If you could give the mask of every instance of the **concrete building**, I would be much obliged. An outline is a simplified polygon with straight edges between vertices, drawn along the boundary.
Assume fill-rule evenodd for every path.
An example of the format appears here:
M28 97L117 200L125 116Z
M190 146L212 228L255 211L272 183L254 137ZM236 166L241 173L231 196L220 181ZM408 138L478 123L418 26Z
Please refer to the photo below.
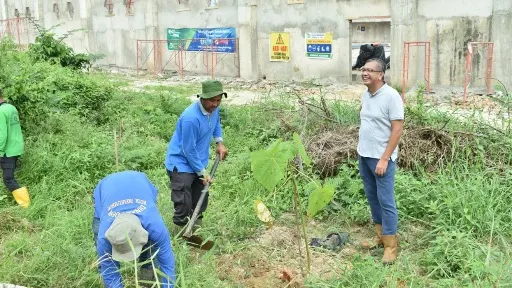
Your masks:
M30 16L47 28L61 24L53 30L59 35L71 30L82 29L65 39L76 51L106 55L98 64L132 68L176 70L180 67L187 73L212 73L216 75L240 77L247 79L291 80L328 79L350 83L357 72L351 70L360 44L378 42L388 47L386 55L391 57L390 81L395 85L401 85L405 41L430 41L430 77L432 88L436 85L463 87L465 72L465 57L469 42L493 42L492 75L512 88L512 79L506 72L512 69L512 57L508 49L512 42L512 0L262 0L0 0L1 34L8 19ZM181 52L169 49L168 34L178 33L178 28L231 28L237 40L224 45L236 46L236 53L211 53L196 51ZM325 49L330 49L330 58L308 58L306 42L308 33L332 33L332 45ZM411 47L408 68L408 86L424 78L424 47ZM475 47L473 57L472 86L484 85L487 57L486 49ZM269 43L271 32L289 32L289 46L277 48ZM21 42L33 41L35 33L28 23L22 27ZM278 54L284 51L289 61L270 61L270 52ZM174 47L180 47L179 39ZM144 42L136 40L153 40Z

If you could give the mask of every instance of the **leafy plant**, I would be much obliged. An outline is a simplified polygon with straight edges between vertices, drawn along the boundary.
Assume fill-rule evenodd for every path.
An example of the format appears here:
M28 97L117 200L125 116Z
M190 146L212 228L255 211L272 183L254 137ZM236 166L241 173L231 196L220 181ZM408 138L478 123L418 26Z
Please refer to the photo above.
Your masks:
M23 128L31 131L40 130L40 126L51 113L71 112L87 118L97 124L106 122L111 115L104 110L112 96L114 91L113 86L104 79L96 78L86 74L45 61L35 61L30 51L18 51L11 41L3 39L0 43L0 85L4 91L4 97L19 110Z
M306 151L298 134L294 132L292 141L285 141L279 140L273 143L268 149L256 151L251 154L251 166L255 179L270 192L273 192L279 182L286 178L285 182L292 181L293 185L293 192L294 208L298 233L300 234L300 225L302 228L302 236L304 240L306 248L307 270L309 274L310 268L310 255L307 240L306 226L304 222L297 182L299 177L309 178L303 172L303 165L311 165L311 161ZM322 185L314 181L312 181L316 187L309 197L308 202L307 215L313 217L329 203L334 195L334 185ZM299 242L299 251L301 251L301 247Z
M92 61L103 57L99 55L92 55L81 53L75 53L72 48L66 45L63 41L73 33L83 29L80 29L71 31L56 39L55 34L50 31L57 26L46 29L32 20L32 22L39 34L35 39L35 43L30 43L29 48L30 54L35 62L46 61L52 64L58 64L64 67L68 67L75 70L87 69L91 67Z

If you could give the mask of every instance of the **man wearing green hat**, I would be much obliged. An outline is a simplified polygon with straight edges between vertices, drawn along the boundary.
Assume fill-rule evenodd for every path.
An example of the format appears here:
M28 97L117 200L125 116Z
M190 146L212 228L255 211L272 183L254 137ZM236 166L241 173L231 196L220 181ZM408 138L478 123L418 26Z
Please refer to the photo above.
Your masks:
M206 169L208 165L210 146L213 137L217 145L216 150L222 161L228 153L223 143L219 107L223 96L227 97L221 82L213 80L209 80L202 83L202 93L198 95L199 100L187 107L178 120L176 128L168 146L165 160L165 164L171 184L171 199L174 204L174 212L173 221L175 225L175 233L182 231L193 213L205 184L212 181ZM208 193L206 195L195 225L196 230L202 223L202 213L206 210L208 201Z

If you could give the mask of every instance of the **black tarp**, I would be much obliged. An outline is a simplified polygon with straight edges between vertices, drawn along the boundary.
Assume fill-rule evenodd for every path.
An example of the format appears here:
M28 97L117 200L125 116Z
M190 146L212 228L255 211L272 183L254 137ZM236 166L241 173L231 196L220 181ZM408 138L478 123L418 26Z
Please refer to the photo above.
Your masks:
M386 59L385 54L384 47L381 45L368 44L364 44L360 46L360 51L356 63L352 68L353 69L357 69L363 67L366 62L370 59L374 58L378 58L380 59L385 63L387 68L390 60L388 56Z

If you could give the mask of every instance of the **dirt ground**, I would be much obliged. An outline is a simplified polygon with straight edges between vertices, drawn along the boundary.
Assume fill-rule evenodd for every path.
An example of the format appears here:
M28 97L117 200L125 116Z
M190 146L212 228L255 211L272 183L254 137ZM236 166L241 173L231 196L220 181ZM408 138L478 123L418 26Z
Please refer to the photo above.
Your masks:
M216 259L219 278L244 288L291 287L297 288L304 287L304 280L301 271L306 268L305 245L304 240L300 238L294 225L294 215L285 213L272 228L266 229L262 228L261 232L246 241L248 247L241 252L230 254L219 254ZM368 250L361 247L362 242L369 241L374 237L373 227L369 224L362 226L342 227L333 231L332 224L320 223L312 220L307 223L308 245L313 237L324 239L330 233L335 232L339 233L344 232L349 232L349 242L336 251L310 247L311 264L310 277L327 280L339 278L352 268L351 264L353 256L357 254L363 256L373 256L376 262L380 262L383 251L378 251L372 254ZM403 235L400 235L400 241L406 246L414 246L415 239L419 239L421 234L425 232L420 226L403 227ZM301 245L302 257L300 255L298 247L299 241Z
M294 215L284 215L274 226L268 229L262 229L261 233L248 241L248 248L241 252L233 254L225 254L217 256L217 273L221 279L249 288L278 287L304 287L303 282L302 270L306 270L306 250L304 240L300 238L294 225ZM349 231L341 230L336 232L350 232L350 243L344 246L338 251L332 251L310 247L311 266L310 275L327 279L337 277L350 267L351 256L358 252L357 248L360 242L366 240L365 229L355 227ZM325 238L328 234L324 226L319 224L314 221L310 221L307 226L308 236L308 245L312 237ZM301 245L302 258L299 252L298 243Z
M272 228L266 229L262 227L260 233L245 241L247 247L241 252L216 255L217 273L221 279L240 287L254 288L273 287L304 287L302 271L306 267L305 248L304 240L298 235L294 226L294 219L292 215L284 215ZM248 105L269 97L289 97L296 93L305 98L323 95L328 101L359 101L361 95L367 88L361 84L325 83L321 86L308 82L276 82L264 80L256 82L245 81L240 79L217 78L225 84L225 89L229 96L224 103L232 105ZM373 236L373 229L370 225L355 227L342 227L337 231L329 231L327 224L310 221L308 226L308 244L312 237L325 238L329 232L349 232L349 243L336 252L311 248L311 275L324 279L338 278L349 269L352 257L357 254L368 255L368 251L360 248L361 242L371 240ZM463 101L462 88L433 87L432 93L424 94L424 100L427 106L451 113L463 118L477 111L486 119L492 122L501 121L508 118L496 103L484 95L477 92L468 94L467 101ZM122 88L134 91L143 91L145 86L165 86L195 85L200 93L200 82L210 78L203 76L187 76L183 79L176 76L156 79L155 77L139 77L125 72L122 79L129 81L129 85ZM416 236L423 232L420 226L412 226L405 229L400 241L414 247ZM415 101L413 90L408 95L407 101ZM298 242L301 246L302 258L299 253ZM189 99L197 99L192 94ZM380 257L375 257L375 261L380 261Z
M327 101L340 101L359 102L361 95L367 88L360 83L347 84L343 83L331 83L320 80L300 82L290 81L271 81L267 80L249 81L238 78L215 77L222 82L229 97L223 102L232 105L247 105L268 98L290 97L296 101L295 93L306 99L323 96ZM462 119L476 113L499 127L509 116L506 111L501 111L498 104L485 95L484 87L473 87L469 89L466 102L463 98L463 87L446 87L432 86L430 93L425 92L423 97L427 107L434 107L442 111L448 112ZM176 75L156 77L152 75L136 75L133 70L108 70L114 77L118 76L120 81L126 81L130 84L122 89L134 91L142 91L148 86L179 86L186 85L197 86L197 92L200 93L200 82L212 78L208 76L189 76L181 77ZM406 102L416 102L415 87L411 87L406 94ZM197 99L195 95L190 95L191 100Z

